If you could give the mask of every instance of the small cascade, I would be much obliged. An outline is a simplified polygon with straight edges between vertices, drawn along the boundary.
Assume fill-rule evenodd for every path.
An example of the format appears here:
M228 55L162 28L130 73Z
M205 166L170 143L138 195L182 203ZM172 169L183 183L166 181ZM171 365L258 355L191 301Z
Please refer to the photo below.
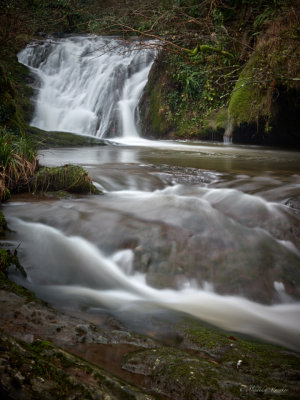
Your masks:
M22 262L27 270L28 280L20 280L21 284L35 291L40 297L55 304L71 304L80 308L104 308L121 312L133 310L142 314L149 308L172 310L178 312L182 312L224 329L252 335L263 340L282 345L294 350L299 350L299 320L300 316L299 303L293 302L269 306L260 304L237 296L223 296L213 292L208 284L203 289L195 287L187 287L180 290L168 289L156 289L147 285L145 275L132 273L131 266L133 259L133 255L131 250L114 255L110 258L104 255L98 248L82 238L76 237L68 237L55 228L38 223L28 223L16 218L9 220L10 227L19 233L22 244ZM282 290L279 282L275 284ZM117 265L123 259L123 265Z
M232 138L233 124L230 118L231 117L228 117L227 126L223 136L223 143L226 144L232 144Z
M138 103L147 79L154 57L153 51L148 49L138 49L134 41L129 44L115 38L90 36L80 37L78 36L54 40L47 40L41 45L30 45L20 52L18 56L19 61L31 68L37 77L39 85L35 102L35 112L31 125L47 131L65 131L85 135L100 137L139 137L135 123Z

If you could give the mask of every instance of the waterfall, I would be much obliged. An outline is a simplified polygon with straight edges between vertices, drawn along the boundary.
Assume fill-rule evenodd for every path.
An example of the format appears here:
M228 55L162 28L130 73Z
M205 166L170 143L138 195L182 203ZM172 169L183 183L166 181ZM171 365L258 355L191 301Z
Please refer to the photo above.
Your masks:
M139 137L135 123L138 103L147 79L154 57L154 52L148 49L139 49L134 40L127 44L117 38L89 36L79 36L59 39L50 39L39 45L30 44L18 54L19 61L30 68L37 77L39 85L35 101L35 112L31 125L47 131L63 131L99 137Z
M233 124L230 117L228 117L227 126L223 136L223 143L226 144L232 144L232 138Z

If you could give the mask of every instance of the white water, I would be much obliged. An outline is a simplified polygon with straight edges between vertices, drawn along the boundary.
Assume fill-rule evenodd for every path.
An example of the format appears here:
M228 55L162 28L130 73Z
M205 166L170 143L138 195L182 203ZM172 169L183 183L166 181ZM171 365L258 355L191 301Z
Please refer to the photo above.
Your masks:
M49 131L64 131L100 137L111 136L138 137L135 121L138 102L146 82L153 60L153 51L149 50L138 51L134 47L134 42L126 45L117 39L91 36L87 37L73 37L55 40L55 42L48 40L40 45L29 45L19 53L18 58L20 62L30 67L33 72L37 75L40 86L35 101L35 113L31 125Z
M22 238L22 245L26 247L24 258L26 263L30 259L30 265L27 269L29 282L22 282L33 289L42 297L53 302L68 303L86 308L103 307L121 311L133 309L144 310L150 307L159 307L182 312L193 316L224 329L250 334L265 340L299 350L300 316L299 302L272 306L265 306L243 298L234 296L221 296L209 290L191 288L180 290L174 290L168 289L160 290L152 288L145 283L144 277L140 274L132 275L130 265L126 265L122 256L123 269L113 260L118 260L118 255L109 258L105 256L92 244L79 237L67 237L56 229L42 224L24 222L18 219L10 219L10 227L18 231ZM132 263L132 258L127 256L127 264Z
M213 263L230 279L245 268L250 287L256 284L251 269L265 273L270 287L270 271L281 273L283 278L294 269L297 278L300 255L293 242L292 228L299 221L282 206L271 201L296 196L300 178L288 170L288 165L297 165L298 159L295 154L280 154L275 151L262 152L258 150L240 147L147 141L139 138L136 126L136 110L152 61L150 52L137 52L129 46L126 50L115 38L75 37L45 43L37 47L29 46L19 54L19 60L33 69L40 82L32 125L46 130L65 131L101 137L114 137L113 141L126 146L107 146L103 149L63 149L46 152L46 160L54 165L71 162L89 166L94 178L107 194L102 197L67 200L48 205L24 204L15 215L52 225L59 229L38 223L27 223L11 218L10 227L16 230L21 243L20 254L30 280L23 282L47 300L85 308L102 307L114 310L137 309L141 311L160 308L186 313L225 329L254 335L259 338L299 350L300 318L300 306L286 293L284 284L279 280L274 280L274 289L285 304L266 306L238 296L222 296L208 289L202 279L202 289L197 286L179 290L155 289L146 284L145 275L134 273L134 254L130 247L117 252L107 251L107 247L115 248L111 243L122 237L138 237L142 247L147 248L145 228L149 231L151 256L154 264L161 265L167 262L176 264L182 247L188 248L179 261L187 258L193 272ZM145 163L153 162L157 166L165 162L173 165L173 157L176 163L197 168L196 185L176 185L179 175L170 170L165 175L159 170L144 171ZM261 174L269 165L270 160L287 169L291 182L286 186ZM227 190L216 170L239 173L229 181ZM243 175L256 169L260 172L258 177ZM165 246L168 260L156 249ZM253 194L259 189L269 201ZM109 43L118 48L118 52L106 48ZM166 245L168 238L172 241L172 250ZM205 174L211 174L215 178L209 180ZM191 238L185 238L186 230L191 234ZM108 255L104 255L99 249L106 249ZM217 187L206 187L210 184L221 185ZM283 236L278 239L278 228ZM289 270L286 261L291 260ZM83 237L73 237L74 233ZM159 256L155 260L155 250ZM245 293L237 290L232 293Z

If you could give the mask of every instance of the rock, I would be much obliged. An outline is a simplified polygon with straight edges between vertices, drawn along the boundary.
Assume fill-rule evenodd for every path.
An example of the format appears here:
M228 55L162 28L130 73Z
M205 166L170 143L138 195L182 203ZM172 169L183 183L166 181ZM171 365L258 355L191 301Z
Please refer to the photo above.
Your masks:
M33 179L32 185L34 192L61 191L66 191L70 193L85 193L100 194L100 192L93 184L86 171L82 167L68 164L61 167L44 167L39 170L35 175Z
M79 318L70 316L54 310L23 289L3 278L0 282L0 311L1 321L0 348L0 386L4 397L14 399L30 399L41 398L45 399L70 398L76 399L91 398L153 400L152 393L172 399L237 399L242 398L255 400L257 393L253 393L252 388L264 387L284 391L286 399L295 399L299 393L298 379L300 368L299 356L291 351L286 351L278 347L246 341L236 335L225 333L185 317L168 326L168 330L182 339L166 346L145 336L135 334L108 318L101 323L101 328ZM143 389L138 389L130 383L126 383L122 378L139 385ZM103 369L112 369L115 376ZM79 338L87 339L78 343Z
M233 141L237 143L246 143L276 145L291 145L295 147L300 147L300 137L298 127L300 123L299 78L300 67L299 58L299 33L296 28L298 19L298 15L291 10L270 24L269 28L259 41L248 62L241 73L231 96L228 111L231 124L231 132Z

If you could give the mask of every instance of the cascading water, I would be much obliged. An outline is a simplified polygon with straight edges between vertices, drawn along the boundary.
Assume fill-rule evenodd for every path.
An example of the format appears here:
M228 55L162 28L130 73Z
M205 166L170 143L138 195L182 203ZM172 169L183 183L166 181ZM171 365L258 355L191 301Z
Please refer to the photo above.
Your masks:
M73 37L54 40L47 40L41 45L30 45L20 52L18 56L20 62L30 67L33 72L37 75L40 85L35 102L35 113L31 125L49 131L64 131L99 137L137 137L138 133L135 123L138 102L146 82L153 60L153 51L137 49L134 41L125 45L121 40L91 36L86 37Z
M117 254L110 258L105 256L94 246L82 238L74 237L67 237L57 230L42 224L26 223L18 219L13 219L9 221L11 227L19 232L27 248L24 261L31 265L27 270L31 281L21 281L21 283L37 292L40 297L55 303L71 303L80 307L104 307L114 310L133 310L141 312L150 307L159 307L186 313L225 329L251 334L274 343L285 345L293 349L299 349L298 322L300 315L299 305L294 303L271 306L262 305L240 297L222 296L208 290L189 288L178 291L169 289L158 290L147 285L144 277L140 274L132 274L130 270L126 272L118 265L114 261L124 257ZM127 258L125 265L132 263L132 257Z
M40 84L36 99L33 125L46 130L67 131L100 137L126 137L115 141L131 145L122 147L111 145L89 148L44 150L42 162L50 166L66 163L79 163L88 168L93 180L103 188L106 195L37 203L30 201L10 203L5 208L17 244L21 243L19 250L20 259L28 274L28 280L12 275L45 299L59 305L71 304L74 308L137 311L144 315L149 310L161 309L188 314L225 329L249 334L299 351L300 287L299 212L291 212L287 204L297 208L299 196L299 154L232 146L140 141L135 123L137 106L152 63L153 50L137 51L133 44L126 46L115 38L72 37L28 47L19 54L19 60L30 67L38 77ZM25 215L29 223L23 221Z

